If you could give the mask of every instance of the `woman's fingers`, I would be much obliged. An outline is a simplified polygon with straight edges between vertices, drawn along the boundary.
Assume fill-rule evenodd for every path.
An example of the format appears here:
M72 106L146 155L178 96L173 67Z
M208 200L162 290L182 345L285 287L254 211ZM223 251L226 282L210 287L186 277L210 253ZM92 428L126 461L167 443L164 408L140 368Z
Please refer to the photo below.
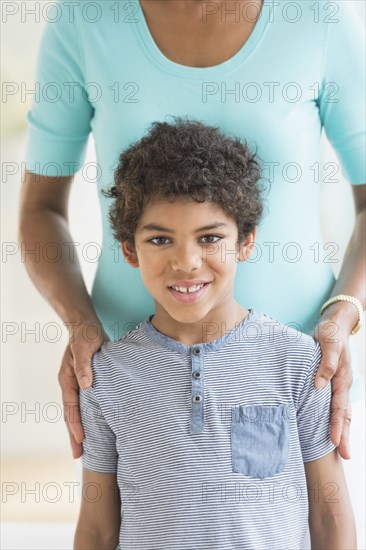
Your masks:
M74 369L76 378L79 386L83 389L88 388L92 385L93 381L93 374L91 368L91 358L92 354L86 350L85 349L86 353L83 353L83 348L80 348L77 353L74 354Z
M75 451L77 455L75 458L81 457L82 449L81 443L84 438L84 433L80 418L79 395L79 386L74 372L73 361L69 345L68 345L65 351L58 377L62 392L62 397L64 413L64 419L69 433L73 454Z
M85 322L76 333L74 340L71 344L71 351L73 358L73 365L79 387L83 389L91 386L93 382L93 377L91 365L91 360L94 353L99 350L102 344L109 340L101 325L94 322Z
M320 345L322 353L322 357L321 362L316 374L315 383L316 387L323 389L336 373L339 365L339 361L343 345L343 341L346 335L340 332L338 327L333 323L325 321L319 323L317 333L314 334Z
M64 419L68 430L73 457L78 459L82 454L82 442L85 436L81 421L79 398L79 388L87 388L92 385L93 379L91 364L91 360L93 355L109 338L100 325L88 322L83 324L73 333L69 343L66 347L58 377L62 392L62 397L64 409Z
M322 359L315 378L315 384L318 388L322 388L331 380L332 391L331 410L331 419L330 436L333 443L338 447L338 451L343 459L350 459L350 454L349 440L350 422L351 414L349 400L349 391L352 384L352 376L351 355L349 347L349 335L345 332L337 328L336 332L329 336L329 329L333 324L323 320L318 327L318 332L316 336L322 351Z
M324 388L337 372L339 360L339 351L328 345L330 344L325 344L324 351L322 345L321 347L323 355L319 368L318 368L315 380L315 385L319 388Z
M83 453L83 448L82 444L77 442L73 433L71 432L69 424L67 420L65 420L66 426L68 431L73 458L76 459L81 457Z
M350 446L349 441L351 418L351 405L349 404L346 408L343 415L342 414L343 423L341 427L342 431L341 430L340 441L338 447L338 451L340 455L343 459L350 459ZM338 432L335 436L338 440Z
M349 391L352 384L352 374L351 355L348 340L344 345L339 362L339 366L336 373L332 379L331 425L330 435L334 444L338 446L338 451L343 459L350 459L350 454L349 437L351 417L351 406L349 400Z
M351 406L349 402L349 389L343 386L333 393L331 404L331 421L330 436L333 443L338 447L338 451L342 458L346 459L350 458L349 438L349 434L351 418Z

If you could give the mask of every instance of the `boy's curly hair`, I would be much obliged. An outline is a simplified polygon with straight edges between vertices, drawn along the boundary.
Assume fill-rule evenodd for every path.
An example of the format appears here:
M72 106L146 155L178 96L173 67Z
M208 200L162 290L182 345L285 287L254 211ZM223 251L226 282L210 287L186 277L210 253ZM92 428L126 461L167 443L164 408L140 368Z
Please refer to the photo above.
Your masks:
M200 202L208 201L220 206L227 215L236 221L238 228L238 243L241 244L254 228L259 224L263 209L260 184L261 170L255 154L237 138L231 139L224 136L217 127L209 126L197 121L185 120L180 117L173 117L176 123L153 122L147 135L122 152L119 157L119 163L114 175L114 184L108 191L102 190L104 196L115 199L109 213L109 218L115 239L120 242L126 241L135 250L135 232L144 208L150 200L161 199L173 202L180 198L189 198L193 201Z

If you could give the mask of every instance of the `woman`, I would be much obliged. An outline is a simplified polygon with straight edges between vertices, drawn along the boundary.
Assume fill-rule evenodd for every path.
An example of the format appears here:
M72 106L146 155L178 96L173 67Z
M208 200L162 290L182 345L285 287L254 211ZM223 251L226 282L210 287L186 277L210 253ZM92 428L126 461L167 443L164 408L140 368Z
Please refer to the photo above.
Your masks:
M353 8L346 2L282 3L271 0L210 1L192 0L144 0L129 2L119 0L77 4L58 2L42 37L37 74L41 93L28 114L29 132L26 156L27 175L23 190L19 239L31 247L33 242L57 242L65 249L60 262L53 264L43 259L38 264L29 257L26 266L35 285L67 325L72 336L64 354L59 379L62 388L66 422L75 459L81 456L83 433L78 414L78 387L91 384L90 358L106 338L119 338L149 314L154 304L143 285L139 273L124 262L112 237L106 213L109 204L100 191L111 183L119 151L140 137L154 120L169 120L169 115L182 115L215 125L257 147L269 185L267 214L257 236L257 253L250 262L238 265L235 291L237 300L308 333L315 331L324 355L317 379L332 380L334 415L332 438L343 458L349 458L348 439L350 416L348 393L352 378L349 338L365 307L365 260L362 239L365 229L365 186L362 70L362 26ZM91 298L87 292L76 257L70 257L71 236L67 224L67 201L73 174L82 167L89 133L94 134L98 166L98 188L103 220L103 245ZM357 214L353 232L337 282L334 277L327 248L322 242L318 216L320 135L323 126L336 152L342 169L352 186ZM324 167L326 177L336 177L337 168ZM320 310L330 297L337 297L335 302ZM121 278L125 284L125 292L119 292Z

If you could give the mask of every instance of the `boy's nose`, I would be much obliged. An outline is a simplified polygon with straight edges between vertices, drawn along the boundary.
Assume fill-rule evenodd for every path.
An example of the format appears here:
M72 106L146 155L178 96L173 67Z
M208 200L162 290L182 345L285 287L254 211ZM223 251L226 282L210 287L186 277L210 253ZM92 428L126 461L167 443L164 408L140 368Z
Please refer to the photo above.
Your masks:
M180 247L171 259L171 266L174 271L179 271L188 272L194 269L199 269L202 264L202 249L198 247L191 247Z

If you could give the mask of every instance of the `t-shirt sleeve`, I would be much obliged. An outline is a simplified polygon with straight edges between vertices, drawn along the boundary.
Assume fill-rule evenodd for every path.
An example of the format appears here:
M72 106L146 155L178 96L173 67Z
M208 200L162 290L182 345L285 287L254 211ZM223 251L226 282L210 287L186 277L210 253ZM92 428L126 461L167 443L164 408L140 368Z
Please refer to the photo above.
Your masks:
M101 473L117 473L118 455L116 441L116 437L113 431L106 421L96 398L93 386L85 389L80 389L79 400L80 398L80 414L85 436L83 443L83 453L81 457L82 465L90 470Z
M320 94L318 98L318 105L321 119L326 134L336 153L344 175L350 183L354 185L366 183L365 148L366 148L365 129L365 28L352 2L342 0L337 2L331 2L334 12L324 24L326 28L326 40L324 58L323 81L320 86Z
M46 23L38 52L34 95L31 107L27 114L27 135L25 153L25 166L28 171L48 176L67 176L75 173L82 168L85 157L88 138L91 128L90 122L94 112L85 87L79 34L77 24L77 10L70 11L62 0L58 0L55 5L57 9L55 20Z
M314 382L316 373L321 361L322 355L321 349L319 343L314 339L315 347L303 388L301 392L297 407L297 423L301 449L304 462L316 460L324 456L336 448L330 438L331 396L331 383L329 382L324 389L319 389L314 386Z

